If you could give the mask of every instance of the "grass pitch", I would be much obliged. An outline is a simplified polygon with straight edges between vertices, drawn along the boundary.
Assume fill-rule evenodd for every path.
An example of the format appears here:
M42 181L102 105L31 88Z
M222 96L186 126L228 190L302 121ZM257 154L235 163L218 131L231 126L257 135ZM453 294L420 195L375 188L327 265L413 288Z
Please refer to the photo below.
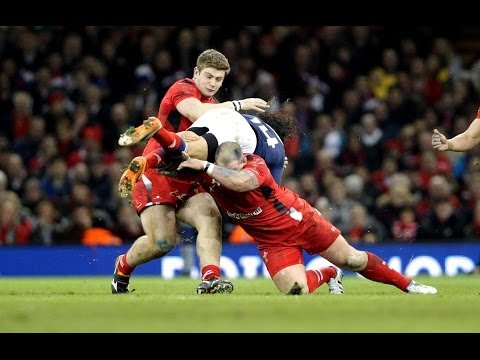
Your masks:
M7 333L175 333L353 333L399 332L404 333L480 333L480 275L462 275L454 277L415 277L417 281L437 287L437 295L416 295L404 293L392 286L377 283L353 276L346 276L343 281L346 293L342 295L329 295L326 283L312 295L296 296L281 295L270 279L233 279L235 288L233 294L198 295L194 293L199 279L179 278L171 280L142 276L132 277L130 289L137 289L131 294L112 295L110 291L110 277L14 278L0 278L0 332Z

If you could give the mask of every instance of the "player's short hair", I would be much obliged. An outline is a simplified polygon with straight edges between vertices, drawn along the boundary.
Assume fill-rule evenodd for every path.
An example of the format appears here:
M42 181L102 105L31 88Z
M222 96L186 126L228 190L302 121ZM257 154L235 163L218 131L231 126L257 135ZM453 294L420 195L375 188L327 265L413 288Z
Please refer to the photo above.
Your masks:
M220 161L225 164L228 164L234 161L242 161L243 157L243 153L240 145L236 142L227 141L219 145L216 151L215 158L216 162Z
M196 65L199 72L206 68L213 68L217 70L221 70L225 71L225 75L229 74L231 68L227 58L220 52L214 49L207 49L200 54L197 59Z

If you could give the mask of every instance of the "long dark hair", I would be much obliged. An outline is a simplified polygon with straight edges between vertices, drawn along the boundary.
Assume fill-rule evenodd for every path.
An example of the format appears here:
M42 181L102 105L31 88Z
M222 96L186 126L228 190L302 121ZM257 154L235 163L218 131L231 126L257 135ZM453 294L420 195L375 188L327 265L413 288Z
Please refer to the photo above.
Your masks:
M278 135L282 141L289 138L294 137L298 134L298 126L297 119L293 116L289 114L284 113L280 111L273 112L267 112L260 114L255 115L271 126Z

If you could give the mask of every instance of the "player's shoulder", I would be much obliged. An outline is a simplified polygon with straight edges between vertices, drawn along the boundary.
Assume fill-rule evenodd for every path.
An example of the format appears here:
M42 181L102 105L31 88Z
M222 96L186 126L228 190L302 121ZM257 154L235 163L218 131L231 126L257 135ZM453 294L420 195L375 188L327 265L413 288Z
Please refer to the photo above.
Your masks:
M183 78L176 81L170 86L169 91L175 91L180 88L197 88L193 79L189 78Z
M261 157L258 155L251 153L247 154L246 153L247 161L253 165L262 166L266 166L265 160Z

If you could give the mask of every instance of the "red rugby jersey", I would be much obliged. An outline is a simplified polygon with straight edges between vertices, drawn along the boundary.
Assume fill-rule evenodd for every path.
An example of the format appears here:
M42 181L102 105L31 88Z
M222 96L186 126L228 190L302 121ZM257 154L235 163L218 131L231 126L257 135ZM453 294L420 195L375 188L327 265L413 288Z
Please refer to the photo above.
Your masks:
M169 131L177 132L184 131L193 123L190 120L182 115L177 109L177 104L184 99L192 97L199 99L203 103L217 103L217 100L213 97L207 97L203 96L192 79L190 78L185 78L177 81L170 86L160 104L160 105L157 117L161 120L163 127ZM144 155L161 146L155 139L150 138L143 152Z

